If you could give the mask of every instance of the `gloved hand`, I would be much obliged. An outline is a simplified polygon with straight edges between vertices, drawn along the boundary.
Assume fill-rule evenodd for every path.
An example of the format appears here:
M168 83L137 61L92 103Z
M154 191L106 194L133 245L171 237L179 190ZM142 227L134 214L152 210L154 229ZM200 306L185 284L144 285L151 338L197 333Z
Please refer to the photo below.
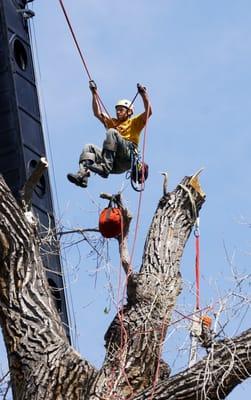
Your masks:
M146 93L146 87L145 87L142 85L138 83L137 86L138 92L141 94Z
M97 90L97 86L94 80L90 80L89 83L89 87L92 92L98 91Z

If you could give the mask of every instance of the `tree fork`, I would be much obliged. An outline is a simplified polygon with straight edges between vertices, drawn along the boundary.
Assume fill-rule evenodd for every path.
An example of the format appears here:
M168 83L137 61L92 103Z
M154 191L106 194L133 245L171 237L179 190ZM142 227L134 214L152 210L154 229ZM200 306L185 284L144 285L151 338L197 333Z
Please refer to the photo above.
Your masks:
M251 330L244 332L236 338L213 342L206 356L192 367L170 378L168 368L161 359L162 346L171 318L172 311L181 289L180 260L186 243L205 198L196 176L184 178L173 192L168 193L164 185L164 194L159 203L146 239L141 267L138 273L133 273L128 256L127 241L128 229L123 238L118 239L120 253L127 276L127 302L114 319L105 336L107 352L102 368L98 371L79 356L69 344L53 301L39 252L39 241L35 226L26 219L24 211L16 202L1 176L0 178L0 320L8 353L12 382L12 386L15 400L36 399L65 399L69 400L98 399L170 400L174 398L178 400L213 399L224 399L234 387L251 375ZM129 230L130 215L124 212L126 222Z
M153 383L157 383L159 376L167 376L168 368L161 359L162 346L176 301L181 289L181 277L179 269L180 260L186 243L205 198L204 194L199 185L197 176L184 178L180 185L171 193L165 193L159 203L151 224L145 245L142 264L139 273L130 273L127 280L128 284L127 290L128 302L124 305L111 324L105 336L107 352L104 364L96 381L95 394L92 399L98 398L102 394L106 398L117 399L116 395L120 393L121 398L132 398L137 393Z

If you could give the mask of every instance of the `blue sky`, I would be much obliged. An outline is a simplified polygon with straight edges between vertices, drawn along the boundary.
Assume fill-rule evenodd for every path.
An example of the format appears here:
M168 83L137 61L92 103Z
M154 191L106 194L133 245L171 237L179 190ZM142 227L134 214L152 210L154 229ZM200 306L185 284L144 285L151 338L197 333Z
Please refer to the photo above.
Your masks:
M249 200L251 182L250 172L251 124L250 120L251 42L251 4L247 1L220 1L201 2L197 0L134 1L128 4L114 1L64 1L68 11L91 74L98 86L102 98L111 114L115 103L119 98L132 98L136 92L137 81L147 86L153 107L153 115L148 125L147 136L146 158L150 166L150 175L144 195L135 258L135 268L140 265L144 238L162 190L161 170L168 171L170 176L170 189L174 188L183 176L191 174L200 168L204 167L201 183L207 195L207 201L201 213L201 238L202 298L203 306L215 300L232 286L231 268L226 259L226 251L243 273L248 272L250 261L250 233L248 225L251 219ZM88 193L70 185L65 178L66 173L76 169L79 153L85 143L103 144L104 128L92 115L88 78L84 70L57 1L33 2L36 15L34 21L38 48L41 74L41 83L47 115L61 217L64 224L70 226L97 226L98 206L102 208L106 204L98 198L100 191L116 192L124 187L123 196L135 216L137 211L138 195L132 191L124 176L112 177L107 181L96 176L91 178ZM101 268L97 275L97 283L95 288L95 264L91 258L85 258L89 250L83 245L67 254L67 265L77 324L78 344L81 353L98 365L103 361L103 335L115 312L114 306L107 316L103 310L109 306L109 280L115 288L118 280L119 263L116 254L116 243L110 243L111 265ZM182 265L184 284L183 302L188 300L187 312L193 308L193 299L186 291L188 285L194 281L194 244L191 236L187 247ZM233 400L247 395L247 390L240 388L228 397ZM171 337L165 347L167 361L173 344ZM143 106L138 98L135 112L141 112ZM227 333L231 335L235 329L234 324ZM179 302L182 310L182 297Z
M146 159L150 166L150 174L144 194L134 267L140 266L144 238L162 190L161 171L169 171L170 190L186 175L191 175L201 167L205 168L200 179L207 196L207 201L201 213L201 256L203 304L207 305L232 286L231 269L225 253L234 258L234 263L243 273L248 273L250 265L250 228L251 214L249 197L251 183L250 172L251 124L250 120L251 54L251 2L246 0L199 1L195 0L136 0L129 2L118 2L114 0L64 0L92 76L96 82L103 101L112 114L115 102L120 98L134 98L137 81L148 87L153 109L147 132ZM34 1L32 6L36 14L34 21L40 68L38 75L46 112L43 116L53 155L54 177L57 189L55 196L59 204L58 214L64 226L93 227L97 225L98 210L106 204L98 198L100 191L116 192L122 188L124 197L130 209L136 216L138 196L129 186L123 175L105 180L95 176L91 178L88 192L75 187L66 180L66 173L76 170L80 151L85 143L95 143L101 146L104 135L104 128L92 115L88 78L83 68L57 0ZM107 316L103 311L109 304L109 279L116 287L119 263L116 254L116 245L110 243L111 266L99 269L96 288L94 284L95 263L91 257L87 258L88 248L84 244L64 254L77 323L78 348L85 357L98 365L103 361L103 335L115 312L114 307ZM184 292L194 280L194 244L191 236L187 247L181 269L184 281ZM228 399L248 399L249 382L233 392ZM179 303L189 298L189 307L193 309L193 300L185 293ZM138 97L135 105L137 113L142 111L142 103ZM168 348L173 346L171 337L165 347L168 360ZM227 333L231 335L235 328L230 326ZM248 319L240 328L248 327Z

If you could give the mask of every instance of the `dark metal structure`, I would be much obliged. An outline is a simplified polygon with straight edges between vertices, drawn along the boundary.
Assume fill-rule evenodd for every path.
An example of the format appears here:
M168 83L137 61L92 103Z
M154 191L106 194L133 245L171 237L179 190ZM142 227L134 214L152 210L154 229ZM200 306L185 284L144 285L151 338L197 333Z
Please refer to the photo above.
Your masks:
M44 140L34 71L28 25L28 19L35 15L28 7L31 0L0 0L0 171L17 199L20 195L20 191L41 157L46 156ZM60 314L70 340L67 311L61 267L60 257L56 239L51 245L45 244L42 248L42 256L45 267L48 271L47 276ZM47 235L49 229L55 228L55 220L48 172L44 172L33 193L32 202L32 209L39 219L41 237Z

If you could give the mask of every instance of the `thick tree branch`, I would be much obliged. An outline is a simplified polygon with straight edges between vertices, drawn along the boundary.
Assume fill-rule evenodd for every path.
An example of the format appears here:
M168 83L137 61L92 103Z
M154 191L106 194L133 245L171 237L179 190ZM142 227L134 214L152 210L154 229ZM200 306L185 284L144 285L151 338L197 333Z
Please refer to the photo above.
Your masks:
M153 390L152 386L135 397L134 400L145 400L149 399L156 400L189 400L206 399L210 400L225 399L230 392L239 384L251 376L251 328L234 339L226 339L222 341L214 343L208 355L201 360L192 367L166 380L159 383Z

